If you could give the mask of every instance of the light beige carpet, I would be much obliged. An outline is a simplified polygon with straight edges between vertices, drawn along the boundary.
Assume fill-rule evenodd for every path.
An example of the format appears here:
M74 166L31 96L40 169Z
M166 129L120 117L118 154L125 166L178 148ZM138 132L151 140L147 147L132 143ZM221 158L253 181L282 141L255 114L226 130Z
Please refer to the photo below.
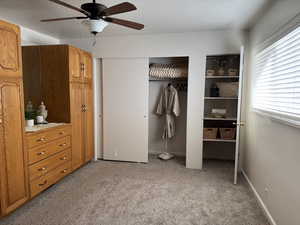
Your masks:
M206 167L203 171L186 169L182 159L176 159L166 162L151 157L148 164L101 161L91 163L75 172L28 203L9 216L0 221L0 225L264 225L268 224L246 182L241 178L238 185L232 185L233 167L232 163L221 161L208 161L204 163Z

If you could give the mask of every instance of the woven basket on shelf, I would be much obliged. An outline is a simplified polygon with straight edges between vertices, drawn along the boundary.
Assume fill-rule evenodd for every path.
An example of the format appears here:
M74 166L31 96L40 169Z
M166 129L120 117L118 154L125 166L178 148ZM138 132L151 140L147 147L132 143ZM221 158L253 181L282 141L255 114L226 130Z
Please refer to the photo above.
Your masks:
M157 78L186 78L188 75L188 69L185 67L179 65L171 64L151 64L150 66L149 75L150 77Z
M235 139L236 128L221 128L219 129L220 131L220 135L221 139L231 140Z
M218 128L204 128L203 137L205 139L216 139L217 137Z

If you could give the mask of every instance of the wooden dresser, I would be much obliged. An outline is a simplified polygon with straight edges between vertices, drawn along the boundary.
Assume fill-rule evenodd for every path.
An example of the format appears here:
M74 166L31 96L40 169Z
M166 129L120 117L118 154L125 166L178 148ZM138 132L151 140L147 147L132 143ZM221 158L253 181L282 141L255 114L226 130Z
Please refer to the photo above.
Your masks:
M68 174L82 166L93 159L94 155L93 110L93 80L92 75L93 63L91 54L78 48L66 45L36 46L24 47L22 52L20 41L20 27L0 20L0 218L9 214L35 196L57 182ZM51 123L61 123L60 125L36 131L25 132L24 107L24 99L33 103L35 110L42 100L46 105L49 113L46 120Z
M39 193L55 183L65 176L71 172L71 149L72 145L71 140L71 125L61 125L51 128L44 129L40 131L26 133L26 140L28 155L28 165L30 188L30 194L31 198L35 196Z
M23 61L24 93L25 102L31 101L36 108L44 100L49 113L47 119L48 122L63 122L72 124L72 140L73 144L72 151L72 169L76 170L94 158L94 130L93 97L93 77L92 79L93 64L92 55L87 52L69 45L45 45L41 46L26 46L22 47L23 55Z

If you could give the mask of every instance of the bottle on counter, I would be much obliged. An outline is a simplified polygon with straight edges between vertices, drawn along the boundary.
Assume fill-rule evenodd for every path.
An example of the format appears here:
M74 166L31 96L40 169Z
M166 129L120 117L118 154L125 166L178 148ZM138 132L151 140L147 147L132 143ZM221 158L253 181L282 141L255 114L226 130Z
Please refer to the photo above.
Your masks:
M46 107L43 101L42 101L40 106L38 107L37 114L37 123L43 123L43 124L47 123L46 119L48 114L48 110L47 112Z
M25 109L25 118L26 120L30 120L35 118L35 112L33 108L33 105L31 101L28 101L28 102Z

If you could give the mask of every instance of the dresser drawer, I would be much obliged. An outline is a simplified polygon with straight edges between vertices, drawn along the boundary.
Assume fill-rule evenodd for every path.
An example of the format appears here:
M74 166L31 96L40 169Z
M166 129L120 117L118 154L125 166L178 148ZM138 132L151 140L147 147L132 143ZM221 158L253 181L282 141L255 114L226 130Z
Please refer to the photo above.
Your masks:
M30 187L31 197L33 197L53 184L54 184L60 180L62 178L71 172L71 162L69 161L60 166L39 178L36 179L30 182Z
M59 166L64 163L71 160L71 150L69 149L67 149L48 158L34 164L29 167L29 173L30 179L31 181L41 176L46 174Z
M69 126L59 126L61 127L56 127L52 129L46 131L40 132L36 134L31 134L27 136L27 147L30 148L36 147L44 144L62 137L69 135L71 135L71 127Z
M48 157L71 147L71 137L69 136L67 136L51 142L43 145L42 147L38 147L33 149L29 149L29 164L32 164L44 159L48 158Z

